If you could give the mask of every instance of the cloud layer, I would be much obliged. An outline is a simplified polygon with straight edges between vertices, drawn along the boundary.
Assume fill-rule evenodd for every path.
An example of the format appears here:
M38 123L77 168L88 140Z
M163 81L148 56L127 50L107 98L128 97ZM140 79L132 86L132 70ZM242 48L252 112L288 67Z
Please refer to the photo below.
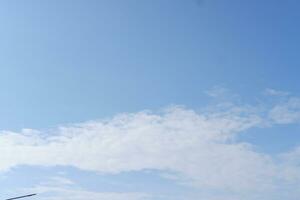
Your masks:
M95 121L59 127L55 130L41 131L26 129L19 133L8 131L2 131L0 135L0 170L4 171L19 165L60 166L72 166L84 170L94 171L100 173L117 173L150 169L159 170L164 177L173 179L179 183L188 185L203 190L210 190L226 193L232 200L234 194L239 198L245 195L244 199L258 199L268 197L274 192L283 188L289 189L300 186L299 147L290 152L285 152L281 155L275 156L256 152L251 144L244 142L237 142L236 138L242 132L254 127L262 127L266 124L299 122L300 108L299 99L293 98L285 102L274 106L269 110L265 110L263 114L252 107L244 107L232 105L211 111L200 113L181 107L171 107L159 113L153 113L149 111L129 114L120 114L111 119Z

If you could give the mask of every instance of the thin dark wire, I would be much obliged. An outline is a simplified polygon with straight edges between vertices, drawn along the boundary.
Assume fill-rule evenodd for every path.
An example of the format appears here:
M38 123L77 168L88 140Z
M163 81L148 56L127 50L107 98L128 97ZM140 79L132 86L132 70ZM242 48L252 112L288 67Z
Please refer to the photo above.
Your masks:
M13 200L23 198L34 196L37 194L28 194L30 195L26 195L12 198L6 199L7 200Z

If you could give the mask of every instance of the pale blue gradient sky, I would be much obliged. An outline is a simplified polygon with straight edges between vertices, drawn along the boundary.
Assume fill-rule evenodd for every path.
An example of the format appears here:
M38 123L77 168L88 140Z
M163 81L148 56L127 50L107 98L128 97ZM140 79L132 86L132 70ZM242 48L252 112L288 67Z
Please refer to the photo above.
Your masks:
M156 111L171 105L182 105L197 111L208 105L230 101L239 104L266 107L275 102L280 103L289 97L271 97L263 94L267 88L288 92L293 96L300 96L299 66L300 2L295 0L277 1L271 0L231 1L215 0L155 0L149 1L123 0L29 0L23 1L7 0L0 3L0 130L19 131L23 128L44 130L62 125L106 118L125 112L136 112L147 109ZM181 195L195 195L196 189L179 185L169 180L161 178L155 170L150 172L130 172L118 175L102 175L98 177L91 172L82 171L72 168L47 168L26 166L4 173L0 183L2 193L35 184L62 171L71 179L92 190L99 190L94 185L101 186L106 192L114 188L118 191L136 191L168 194L177 191ZM238 140L254 144L259 152L274 154L290 150L300 143L300 125L296 123L255 128L245 131ZM229 92L218 98L209 98L206 92L213 88L227 88ZM105 187L110 182L118 182L121 186L112 185ZM133 181L133 187L122 183Z
M75 122L110 116L116 113L146 109L155 109L171 104L183 104L194 108L203 105L205 98L203 91L217 85L231 89L249 99L266 88L273 88L299 94L298 76L299 72L299 60L297 56L300 30L297 25L299 3L295 1L252 1L242 2L233 0L229 2L213 0L199 3L193 0L155 1L76 1L45 1L31 0L27 1L2 1L0 10L1 30L0 34L1 44L1 78L1 129L17 129L25 127L39 127L43 128L69 122Z

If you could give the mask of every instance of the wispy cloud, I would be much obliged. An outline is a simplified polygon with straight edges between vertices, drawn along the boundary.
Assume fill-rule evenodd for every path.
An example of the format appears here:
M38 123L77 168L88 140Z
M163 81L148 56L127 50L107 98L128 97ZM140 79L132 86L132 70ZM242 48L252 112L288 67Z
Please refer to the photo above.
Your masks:
M75 184L73 181L65 178L58 177L54 177L45 182L41 183L31 188L26 188L22 191L28 192L32 192L39 193L39 199L44 200L84 200L82 199L89 200L95 200L99 199L104 200L144 200L151 196L150 195L136 192L127 193L107 192L98 192L86 190L82 188L76 187L78 188L69 187L70 183Z
M300 122L300 98L289 98L288 100L278 105L275 105L271 110L269 114L269 116L275 123L282 124L296 123Z
M266 88L268 89L265 89L264 93L267 95L274 96L287 96L291 93L288 92L277 90L270 88Z
M205 91L205 95L206 94L211 97L216 98L220 100L229 100L238 99L239 97L239 95L234 93L227 88L220 86L215 86L210 89Z

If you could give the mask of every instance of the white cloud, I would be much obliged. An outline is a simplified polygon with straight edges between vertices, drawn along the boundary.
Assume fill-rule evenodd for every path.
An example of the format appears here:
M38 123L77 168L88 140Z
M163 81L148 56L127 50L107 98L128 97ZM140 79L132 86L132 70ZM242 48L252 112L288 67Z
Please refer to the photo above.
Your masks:
M229 93L228 89L218 86L215 86L209 90L205 91L206 94L211 97L223 97L223 96L228 94Z
M288 92L277 90L271 88L267 88L264 93L267 95L274 96L287 96L290 94Z
M72 180L60 177L54 177L46 182L40 184L31 188L26 188L22 190L28 193L38 193L38 199L43 200L95 200L99 199L104 200L144 200L151 196L150 195L142 193L133 192L129 193L106 192L98 192L86 190L82 188L76 187L78 188L69 187L70 183L75 184Z
M282 153L281 156L280 154L281 159L285 160L285 163L287 163L291 166L300 166L300 146L299 146L295 148L289 152ZM292 178L296 178L297 177L296 174L294 174L290 177ZM291 172L295 172L294 170ZM295 169L298 170L298 168ZM299 176L300 174L297 174Z
M46 196L44 196L38 199L45 200L97 200L139 200L146 199L148 196L144 194L134 193L125 193L103 192L94 192L82 190L67 189L63 188L53 187L47 187L39 186L37 187L32 189L39 192L44 194ZM47 196L47 193L52 193L51 195Z
M276 123L281 124L285 124L296 123L300 122L300 99L298 98L290 98L285 102L278 105L275 105L273 109L270 111L269 115L272 120Z
M239 95L238 95L234 93L228 89L221 86L215 86L211 88L211 89L204 92L207 95L213 98L224 101L230 101L239 99Z
M276 105L269 113L269 118L265 119L261 114L248 107L242 108L233 105L224 109L211 112L200 113L181 107L172 107L160 113L142 112L130 114L120 114L109 120L95 121L60 127L54 130L44 132L35 130L26 129L19 133L8 131L2 131L0 135L0 170L7 170L14 166L23 165L56 166L56 165L69 166L102 173L117 173L129 171L136 171L146 169L153 169L172 174L172 176L165 176L174 179L180 183L203 189L226 191L235 195L239 198L246 195L253 194L264 196L274 193L279 188L289 184L300 186L300 169L293 163L289 162L285 159L276 159L269 155L256 152L251 144L239 142L235 140L239 133L253 127L259 127L271 118L276 123L289 123L297 121L299 103L297 99L291 99L285 104ZM96 199L104 198L126 199L126 197L112 196L115 194L98 194L88 193ZM82 198L81 194L86 194L81 190L80 195L73 191L51 187L50 189L66 194L70 193L80 196L76 199ZM37 189L49 191L49 186L40 186ZM259 199L252 195L253 199Z
M272 167L262 169L258 169L269 162L267 157L254 153L248 144L238 143L227 143L234 138L235 134L259 123L260 119L256 116L240 116L237 111L200 115L191 110L175 107L166 111L161 115L142 112L134 114L125 114L117 116L111 120L104 122L91 122L65 127L60 127L55 136L41 137L37 131L26 130L21 133L3 132L0 136L0 168L4 170L20 164L31 165L42 165L46 166L63 165L74 166L81 169L90 170L106 173L115 173L127 171L148 169L167 170L178 173L180 177L184 177L191 184L208 187L226 187L234 189L248 188L259 181L259 174L267 176L272 172Z
M48 184L52 184L54 182L58 185L74 185L75 183L71 180L64 177L58 176L54 176L56 177L51 177L49 182L48 183ZM46 183L47 185L47 182Z

